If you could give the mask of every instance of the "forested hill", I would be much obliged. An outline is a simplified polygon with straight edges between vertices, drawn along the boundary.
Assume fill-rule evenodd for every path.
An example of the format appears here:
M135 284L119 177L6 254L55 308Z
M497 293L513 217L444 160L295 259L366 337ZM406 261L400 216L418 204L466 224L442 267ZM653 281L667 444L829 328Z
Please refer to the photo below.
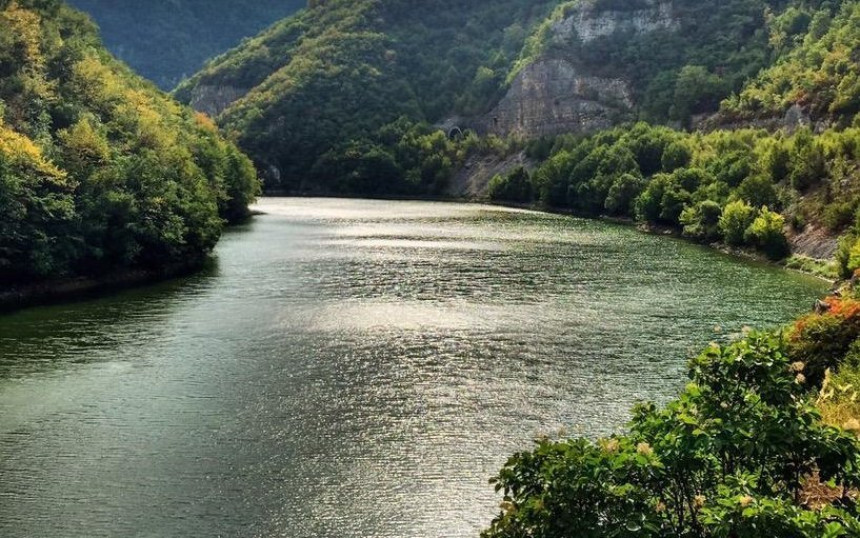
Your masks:
M771 42L778 55L774 64L753 78L740 93L723 103L721 118L733 121L747 121L764 118L782 117L792 109L796 109L810 120L819 123L819 127L830 126L845 127L851 125L860 110L860 2L847 0L836 2L805 2L787 9L772 21Z
M224 220L240 220L248 215L248 205L259 189L253 165L236 147L222 139L210 119L178 104L106 52L90 19L57 0L0 0L0 284L5 285L68 276L96 276L128 269L160 270L169 265L194 263L206 256L219 238Z
M177 90L177 97L213 114L230 105L220 116L221 125L237 134L241 144L249 150L272 184L288 190L363 192L362 179L350 180L347 174L333 178L332 169L351 168L348 155L363 154L379 156L380 184L369 187L380 192L393 190L387 175L399 175L376 150L382 139L399 139L404 123L384 129L403 116L407 122L437 121L453 114L476 116L486 113L503 94L505 81L533 27L546 18L558 1L552 0L475 0L467 2L448 0L333 0L311 3L308 9L279 23L211 63ZM428 172L412 179L425 187L436 180L436 173ZM342 185L326 184L326 178Z
M205 61L237 45L243 38L253 36L274 22L304 7L305 0L69 0L72 5L90 14L100 27L106 45L114 54L134 68L137 72L154 81L165 90L171 89L183 78L191 75L202 67Z
M781 20L789 5L797 4L807 13L818 9L806 0L640 0L620 2L613 0L538 1L498 0L416 2L403 0L332 0L313 3L308 10L281 22L214 61L176 91L180 99L219 117L219 122L238 136L273 186L300 191L357 190L345 171L357 166L349 155L369 155L375 159L395 133L403 134L405 123L441 123L485 133L528 138L570 132L589 132L634 119L689 125L699 115L716 112L721 100L740 90L745 81L773 63L782 52L772 44L771 26ZM438 183L437 171L421 171L400 159L396 167L412 175L411 184L399 188L423 190Z

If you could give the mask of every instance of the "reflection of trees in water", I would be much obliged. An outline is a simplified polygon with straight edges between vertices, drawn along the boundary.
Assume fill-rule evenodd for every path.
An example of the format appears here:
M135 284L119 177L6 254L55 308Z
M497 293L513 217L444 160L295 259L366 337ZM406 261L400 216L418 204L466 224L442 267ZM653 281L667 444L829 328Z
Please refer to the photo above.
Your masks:
M18 377L68 365L122 359L119 353L105 353L123 347L142 347L160 339L172 326L164 322L187 298L199 295L210 289L219 273L218 261L213 257L202 269L192 275L122 291L105 291L89 298L63 304L31 308L0 317L0 379Z

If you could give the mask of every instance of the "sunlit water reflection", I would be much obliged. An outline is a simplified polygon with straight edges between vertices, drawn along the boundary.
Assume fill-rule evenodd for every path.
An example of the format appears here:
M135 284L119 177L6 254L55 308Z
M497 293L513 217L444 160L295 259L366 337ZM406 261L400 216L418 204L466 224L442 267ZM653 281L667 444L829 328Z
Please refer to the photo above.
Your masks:
M748 325L766 326L784 322L807 308L825 286L809 278L739 261L680 241L644 235L610 224L482 206L416 202L268 199L259 204L266 215L227 235L217 249L217 267L191 278L82 303L30 310L0 318L0 537L474 537L494 515L498 500L487 481L513 451L529 447L532 437L566 428L571 434L600 435L621 429L637 399L667 400L683 385L685 359L691 351Z

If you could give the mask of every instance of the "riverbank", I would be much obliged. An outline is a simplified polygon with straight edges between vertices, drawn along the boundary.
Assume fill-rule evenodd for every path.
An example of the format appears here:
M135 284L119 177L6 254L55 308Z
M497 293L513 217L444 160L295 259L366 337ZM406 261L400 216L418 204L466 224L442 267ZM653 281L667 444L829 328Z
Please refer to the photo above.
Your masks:
M597 220L626 226L633 227L646 234L664 236L682 240L710 248L734 257L780 267L787 270L815 277L830 284L836 284L839 280L833 260L821 259L801 254L793 254L784 260L774 262L761 253L752 249L733 247L722 242L704 243L693 241L683 235L680 230L666 226L649 225L641 223L629 218L620 217L579 215L572 211L563 209L551 208L533 204L502 202L477 199L473 200L458 200L464 203L478 203L496 206L535 211L550 214Z
M57 304L91 298L132 288L156 283L193 274L203 269L210 264L211 260L196 263L174 265L156 270L136 269L121 271L97 277L81 277L58 279L28 284L15 285L8 289L0 290L0 312L8 313L30 307Z
M202 263L187 264L154 270L139 269L123 271L99 277L83 277L60 279L30 284L17 285L7 290L0 290L0 312L9 312L35 306L49 305L90 298L193 274L206 266L209 260ZM523 204L492 201L483 199L439 195L441 196L377 196L372 199L385 200L416 201L479 204L528 210L548 214L593 219L636 228L645 234L666 236L689 241L678 230L668 227L646 226L631 219L603 216L596 217L579 215L569 210L545 207L532 204ZM756 251L734 248L722 243L701 244L735 257L778 266L788 270L815 277L834 285L838 280L835 274L828 274L827 265L833 262L796 255L782 262L772 262ZM266 198L336 198L359 199L372 197L353 197L346 195L331 196L317 195L289 195L270 193ZM256 209L251 211L251 217L266 214Z
M785 260L774 262L756 250L733 247L722 242L704 243L693 241L683 235L680 230L667 226L647 225L625 217L582 215L569 210L544 206L538 204L494 201L486 198L445 195L432 196L428 195L397 195L353 196L346 194L331 195L321 194L290 194L275 191L265 194L266 198L320 198L367 199L397 201L418 201L478 204L527 210L550 214L597 220L633 227L647 234L671 237L708 247L732 256L783 268L787 270L815 277L831 284L837 283L839 279L831 259L822 259L795 253Z

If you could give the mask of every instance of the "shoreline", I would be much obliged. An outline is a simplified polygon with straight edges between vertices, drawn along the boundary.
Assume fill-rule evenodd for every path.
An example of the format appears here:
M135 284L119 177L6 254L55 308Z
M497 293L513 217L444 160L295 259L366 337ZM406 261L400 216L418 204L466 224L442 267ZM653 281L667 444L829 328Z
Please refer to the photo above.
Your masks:
M194 274L205 268L210 261L210 258L201 262L189 264L174 265L156 270L146 269L129 269L111 273L98 277L73 277L12 286L8 289L0 290L0 314L7 314L33 307L55 305L96 298L126 290L167 281Z
M296 194L275 191L263 194L260 198L324 198L363 199L389 201L417 201L458 203L490 206L526 210L547 214L564 216L606 222L634 228L645 234L669 237L714 250L733 257L780 268L787 271L812 277L834 286L841 281L837 278L832 278L810 270L788 266L789 261L795 256L806 258L815 262L826 263L833 261L794 254L784 260L776 262L753 250L736 248L720 242L712 243L697 242L683 236L679 230L670 227L642 224L630 218L621 217L581 215L569 210L541 206L536 204L494 201L481 199L442 195L430 196L411 196L407 195L373 196L368 195L360 196L304 193ZM253 214L261 214L258 210Z
M753 250L733 247L721 242L704 243L691 240L683 235L680 230L666 226L652 225L637 222L630 218L601 215L596 217L579 215L571 211L542 207L526 204L502 204L494 202L483 201L488 205L532 210L549 214L562 215L611 223L634 228L643 233L650 235L669 237L717 251L729 256L758 263L780 268L787 271L813 277L834 286L841 281L837 278L830 278L821 274L788 266L789 261L795 257L802 257L817 262L826 263L833 260L819 259L793 253L786 259L779 261L770 260L762 254Z
M52 280L29 284L16 285L6 290L0 290L0 314L6 314L32 307L47 306L95 298L134 288L167 281L196 273L211 263L211 257L201 262L171 266L157 270L143 269L128 269L97 277L77 277ZM812 277L834 286L840 281L814 272L787 266L787 261L774 262L757 253L743 249L736 249L722 243L700 243L684 238L680 232L669 227L647 226L627 218L604 216L585 216L566 210L536 206L532 204L502 203L485 200L445 196L391 196L381 197L335 195L289 195L282 193L270 193L260 198L331 198L460 203L528 210L551 215L558 215L600 221L634 228L643 233L674 238L711 249L733 257L777 267L783 270ZM251 218L266 214L262 210L252 209Z

